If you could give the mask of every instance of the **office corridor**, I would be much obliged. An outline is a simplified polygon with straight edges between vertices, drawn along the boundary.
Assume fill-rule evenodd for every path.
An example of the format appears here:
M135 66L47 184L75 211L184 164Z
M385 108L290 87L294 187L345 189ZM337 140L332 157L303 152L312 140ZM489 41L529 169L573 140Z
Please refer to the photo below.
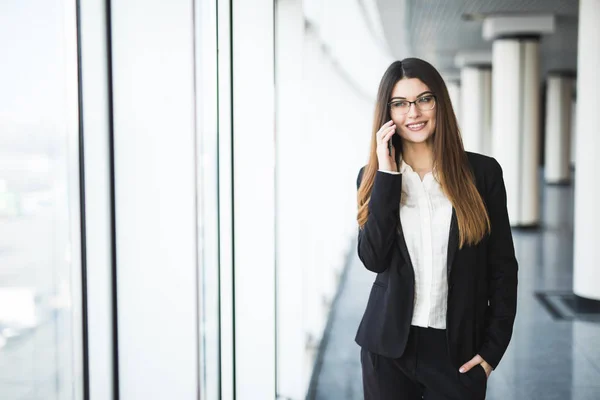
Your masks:
M517 230L513 231L519 267L519 300L514 332L509 348L497 369L489 376L487 400L600 400L600 320L597 314L577 314L568 306L571 300L568 294L572 292L573 188L569 186L544 186L542 196L542 226L535 230ZM315 400L362 399L362 382L358 347L353 339L366 303L374 274L366 270L354 252L333 314L319 375L313 393Z
M600 267L596 250L600 245L600 180L595 172L600 151L600 0L247 0L117 1L95 0L9 0L0 2L0 386L0 400L310 400L363 399L360 351L354 340L375 276L364 268L356 253L357 170L376 155L377 133L386 122L394 121L396 151L401 151L406 134L418 136L415 145L435 157L460 148L444 138L460 136L464 150L494 157L503 169L509 220L513 224L520 275L518 311L512 344L489 380L488 400L600 399Z

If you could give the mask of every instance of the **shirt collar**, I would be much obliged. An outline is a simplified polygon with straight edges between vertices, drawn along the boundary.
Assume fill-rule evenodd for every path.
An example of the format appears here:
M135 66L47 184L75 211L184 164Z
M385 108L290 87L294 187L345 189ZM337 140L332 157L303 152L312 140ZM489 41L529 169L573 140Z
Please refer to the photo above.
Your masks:
M404 162L404 161L401 154L399 157L400 164L399 171L402 174L409 173L414 171L411 166ZM437 170L435 167L432 172L432 174L435 180L439 183L439 180L437 174Z
M411 166L404 162L404 161L400 155L400 165L399 172L402 174L409 172L413 172L413 170Z

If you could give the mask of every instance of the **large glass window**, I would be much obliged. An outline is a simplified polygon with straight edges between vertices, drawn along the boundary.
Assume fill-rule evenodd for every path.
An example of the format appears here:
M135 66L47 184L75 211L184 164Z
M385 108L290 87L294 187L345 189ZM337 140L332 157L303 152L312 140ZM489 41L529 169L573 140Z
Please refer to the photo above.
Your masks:
M58 0L7 0L0 4L0 180L0 398L13 400L28 399L82 399L81 256L78 143L77 58L75 2Z

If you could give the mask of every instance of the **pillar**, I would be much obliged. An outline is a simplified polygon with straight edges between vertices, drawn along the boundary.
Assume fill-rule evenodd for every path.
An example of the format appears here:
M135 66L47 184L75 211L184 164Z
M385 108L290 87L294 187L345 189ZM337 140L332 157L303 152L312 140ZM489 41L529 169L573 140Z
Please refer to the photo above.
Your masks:
M525 227L533 227L539 225L540 219L540 181L538 172L540 148L540 70L539 37L519 39L522 53L522 104L520 112L521 120L521 142L520 163L521 169L520 174L519 213L518 226Z
M492 72L492 156L496 158L503 168L504 179L507 193L507 206L511 225L519 224L519 208L518 204L520 176L520 118L522 101L520 80L521 76L521 47L519 41L515 39L509 40L496 40L493 44L493 65L502 65L501 69L496 67Z
M490 123L491 109L491 65L486 64L482 65L466 65L461 70L462 93L461 110L461 132L465 149L469 151L486 154L489 154L491 145Z
M492 70L492 156L496 158L503 168L508 200L507 201L510 221L512 226L537 226L540 217L539 202L539 185L538 172L539 154L539 40L535 38L503 38L493 41L493 65L499 65Z
M567 72L560 72L556 71L550 73L547 80L546 115L545 157L544 176L546 184L561 184L570 182L571 131L571 120L573 85L572 75Z
M600 208L596 205L600 194L600 186L597 171L597 158L600 151L600 115L598 111L600 106L600 76L598 72L600 65L600 47L597 42L600 35L600 0L581 0L579 7L578 46L577 95L578 99L576 107L577 123L575 185L574 250L574 265L573 290L576 296L596 303L600 302L600 270L597 266L597 248L600 241Z
M492 75L491 62L488 67L482 68L481 72L482 76L481 82L482 82L481 92L482 92L481 100L483 104L482 121L482 145L481 152L486 155L492 155Z
M460 126L461 122L461 85L459 79L453 79L451 80L446 80L446 83L448 91L454 112L459 123Z
M507 193L507 204L511 227L535 227L539 225L540 217L540 208L538 171L540 138L539 133L539 89L539 47L540 35L554 32L554 15L531 15L529 16L492 16L485 18L483 26L483 38L493 40L492 53L492 154L502 166Z
M577 127L576 118L576 95L574 95L571 101L571 117L570 136L571 140L570 153L570 167L572 170L575 166L576 160L575 161L576 153L576 125ZM576 86L576 79L573 83L573 90Z

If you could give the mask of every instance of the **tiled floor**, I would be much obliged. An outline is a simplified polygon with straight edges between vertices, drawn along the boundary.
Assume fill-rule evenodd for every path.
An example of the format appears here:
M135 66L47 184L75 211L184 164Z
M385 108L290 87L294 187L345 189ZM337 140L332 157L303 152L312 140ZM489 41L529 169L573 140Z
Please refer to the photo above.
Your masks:
M488 384L487 400L600 400L600 323L577 321L555 320L533 294L540 291L572 291L573 224L573 187L555 186L544 186L543 190L542 209L542 228L526 231L514 230L515 245L520 268L518 313L511 343L499 366L491 375ZM359 357L359 348L354 341L354 336L365 306L374 274L366 270L356 255L350 265L333 314L329 336L316 386L316 400L362 399L362 382Z

